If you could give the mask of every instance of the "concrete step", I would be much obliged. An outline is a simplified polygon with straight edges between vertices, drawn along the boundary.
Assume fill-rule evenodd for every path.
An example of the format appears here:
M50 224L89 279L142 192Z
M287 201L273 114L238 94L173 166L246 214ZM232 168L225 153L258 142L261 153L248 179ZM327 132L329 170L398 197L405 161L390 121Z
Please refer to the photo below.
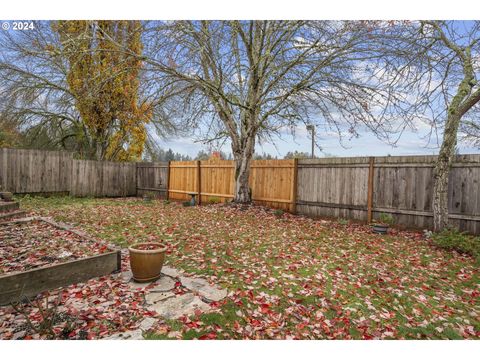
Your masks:
M18 218L24 217L26 215L26 211L20 210L16 210L18 211L5 212L1 212L0 215L0 222L3 222L11 220Z

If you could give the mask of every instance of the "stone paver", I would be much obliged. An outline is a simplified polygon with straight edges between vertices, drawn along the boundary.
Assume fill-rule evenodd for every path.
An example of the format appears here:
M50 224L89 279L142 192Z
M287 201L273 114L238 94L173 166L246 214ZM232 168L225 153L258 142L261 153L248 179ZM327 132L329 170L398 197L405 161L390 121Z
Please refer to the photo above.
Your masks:
M140 329L136 329L138 330L133 330L121 333L115 334L111 336L105 338L105 340L143 340L142 330Z
M133 280L131 271L125 271L117 276L133 290L146 289L145 305L150 311L154 311L161 317L168 319L176 319L182 316L189 316L194 314L198 311L205 312L212 310L208 302L223 300L227 295L227 290L211 285L204 279L184 276L179 270L166 266L162 267L162 276L154 282L138 283ZM142 335L142 331L147 331L152 328L158 319L154 317L147 317L142 320L138 330L130 331L110 336L106 339L143 339ZM175 283L179 280L183 286L191 292L181 295L177 295L172 291L175 287Z
M163 266L161 272L161 273L174 278L178 278L183 275L177 269L166 266Z
M26 335L26 331L24 330L25 331L21 331L14 333L12 339L15 340L21 339Z
M175 296L175 294L171 292L150 292L152 293L148 293L145 297L145 299L148 305L152 305L165 300L167 299Z
M131 271L129 270L127 271L125 271L119 274L118 276L122 281L129 282L131 280L132 280L133 275Z
M219 301L227 296L227 290L211 286L205 279L197 278L184 277L180 277L180 280L183 286L184 286L188 289L197 293L201 296L205 298L210 301Z
M151 282L140 283L133 281L133 279L127 283L130 288L135 289L143 289L147 287L153 283Z
M147 317L140 323L139 328L139 329L143 331L147 331L155 324L157 320L155 318Z
M149 310L155 311L161 316L168 319L176 319L184 315L189 316L194 314L195 310L199 310L203 312L211 309L209 305L204 302L198 297L190 293L188 293L180 296L174 297L161 302L159 302L149 307Z
M171 278L167 276L163 276L155 282L153 283L154 287L149 291L154 292L163 292L172 290L175 286L175 281Z

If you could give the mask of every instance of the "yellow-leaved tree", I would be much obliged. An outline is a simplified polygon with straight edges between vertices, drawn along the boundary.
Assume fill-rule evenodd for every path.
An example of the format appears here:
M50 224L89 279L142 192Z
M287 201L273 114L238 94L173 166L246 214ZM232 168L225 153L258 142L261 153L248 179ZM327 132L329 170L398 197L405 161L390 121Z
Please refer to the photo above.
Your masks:
M139 76L142 66L139 56L142 52L141 25L139 21L59 21L52 24L54 30L58 33L62 48L58 49L67 63L67 81L69 89L75 100L75 105L87 130L85 135L90 145L91 152L90 157L99 160L113 160L130 161L139 159L142 154L147 135L146 126L152 115L150 104L139 101Z

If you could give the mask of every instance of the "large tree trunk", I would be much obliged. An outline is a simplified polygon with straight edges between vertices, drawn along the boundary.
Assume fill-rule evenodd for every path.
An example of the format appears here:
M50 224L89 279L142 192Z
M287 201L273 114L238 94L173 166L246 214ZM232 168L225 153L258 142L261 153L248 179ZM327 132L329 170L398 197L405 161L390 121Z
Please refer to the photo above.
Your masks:
M99 161L103 160L103 155L104 153L102 144L99 142L96 143L95 155L95 159Z
M434 171L434 194L433 199L434 231L438 232L444 230L448 225L448 191L449 175L452 163L454 159L457 140L457 133L460 122L460 116L451 113L448 117L444 132L442 145L440 150Z
M251 194L249 184L250 166L253 154L246 151L244 151L240 153L234 153L235 167L235 183L234 198L234 202L241 203L251 203Z
M255 134L250 132L249 136L246 136L240 139L232 145L233 154L235 163L235 179L234 198L234 202L241 203L248 203L252 202L249 184L250 167L254 152Z

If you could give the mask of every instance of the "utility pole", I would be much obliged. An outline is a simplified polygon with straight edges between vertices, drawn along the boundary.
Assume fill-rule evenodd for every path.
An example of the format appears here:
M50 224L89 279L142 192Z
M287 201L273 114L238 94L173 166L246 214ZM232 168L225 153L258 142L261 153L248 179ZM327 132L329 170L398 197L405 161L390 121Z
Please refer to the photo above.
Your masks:
M313 160L314 156L314 142L315 130L315 126L310 124L306 126L307 131L311 131L311 141L312 139L311 148L311 157Z

